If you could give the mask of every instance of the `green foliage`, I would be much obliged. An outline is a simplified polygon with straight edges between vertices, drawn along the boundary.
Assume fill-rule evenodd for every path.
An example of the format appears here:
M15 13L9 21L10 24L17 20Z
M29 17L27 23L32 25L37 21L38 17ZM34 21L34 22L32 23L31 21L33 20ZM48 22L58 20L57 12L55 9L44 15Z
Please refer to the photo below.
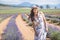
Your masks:
M26 21L24 18L23 21Z
M51 37L51 40L60 40L60 32L52 32L51 35L50 39Z
M59 21L55 20L51 20L52 23L57 23Z
M32 23L29 23L29 26L32 26Z
M60 21L59 23L56 25L60 25Z
M43 6L40 6L41 9L43 9Z
M51 7L48 5L46 5L47 10L49 8Z
M28 19L26 22L29 23Z
M46 19L48 21L51 19Z

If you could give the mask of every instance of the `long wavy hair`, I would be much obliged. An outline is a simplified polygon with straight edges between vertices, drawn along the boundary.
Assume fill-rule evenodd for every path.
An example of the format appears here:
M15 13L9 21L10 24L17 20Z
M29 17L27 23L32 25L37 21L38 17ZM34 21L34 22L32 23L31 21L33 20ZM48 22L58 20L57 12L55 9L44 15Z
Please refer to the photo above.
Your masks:
M32 21L36 20L34 18L34 14L33 10L35 9L39 9L36 7L32 8L31 11L30 15L31 21ZM38 13L38 12L37 11L37 13Z

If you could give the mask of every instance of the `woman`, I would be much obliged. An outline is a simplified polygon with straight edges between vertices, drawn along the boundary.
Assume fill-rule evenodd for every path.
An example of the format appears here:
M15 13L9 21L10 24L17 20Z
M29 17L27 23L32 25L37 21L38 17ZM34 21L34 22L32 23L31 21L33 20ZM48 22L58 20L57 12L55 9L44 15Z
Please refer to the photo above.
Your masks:
M31 10L31 12L29 18L30 19L31 17L31 19L35 33L35 39L33 40L46 40L46 36L48 31L48 28L46 24L46 20L44 15L41 11L39 14L38 7L33 7Z

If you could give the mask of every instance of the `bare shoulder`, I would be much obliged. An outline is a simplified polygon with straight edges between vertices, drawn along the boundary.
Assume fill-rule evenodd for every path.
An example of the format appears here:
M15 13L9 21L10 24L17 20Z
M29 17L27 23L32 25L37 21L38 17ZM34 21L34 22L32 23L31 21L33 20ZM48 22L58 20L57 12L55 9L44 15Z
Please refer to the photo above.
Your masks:
M43 13L41 10L40 13Z
M41 10L40 13L40 14L44 16L44 14Z

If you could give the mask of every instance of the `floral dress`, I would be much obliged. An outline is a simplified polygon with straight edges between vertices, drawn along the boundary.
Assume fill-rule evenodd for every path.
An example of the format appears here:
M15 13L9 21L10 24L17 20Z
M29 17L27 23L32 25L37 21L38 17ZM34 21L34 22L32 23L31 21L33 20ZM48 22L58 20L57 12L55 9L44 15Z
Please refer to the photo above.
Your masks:
M37 37L36 34L34 40L46 40L46 36L47 34L44 23L43 18L41 13L38 13L38 17L36 18L35 19L36 24L38 21L39 23L35 28L36 31L38 35Z

